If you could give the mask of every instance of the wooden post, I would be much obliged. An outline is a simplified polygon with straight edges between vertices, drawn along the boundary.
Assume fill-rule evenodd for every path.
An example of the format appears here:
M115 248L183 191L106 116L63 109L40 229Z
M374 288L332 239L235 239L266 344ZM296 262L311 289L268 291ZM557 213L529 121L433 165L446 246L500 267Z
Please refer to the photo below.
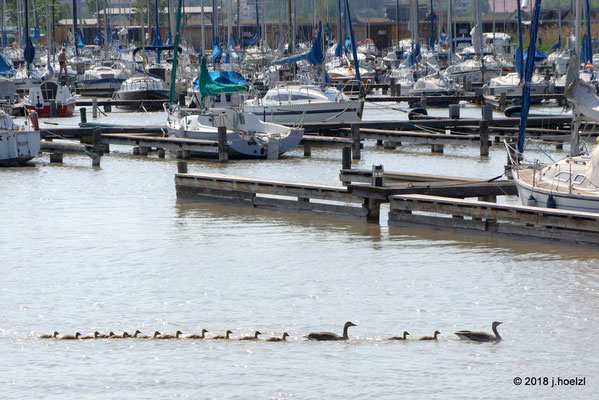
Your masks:
M388 93L389 86L387 85L388 86L383 86L382 89L382 95L387 95Z
M106 103L105 101L103 108L104 106L104 112L107 113L107 112L111 112L111 105L109 99Z
M480 140L480 155L483 156L488 156L489 154L489 132L488 128L489 126L489 122L483 119L479 122Z
M396 149L397 145L397 142L389 140L383 142L384 149Z
M164 159L165 157L165 150L161 148L159 148L158 151L158 158Z
M359 124L353 123L355 124L351 124L351 131L353 143L352 144L352 158L356 160L360 160L361 158L361 154L360 147L361 143L360 136L360 128Z
M400 97L401 95L401 85L400 83L396 83L395 86L395 91L396 97Z
M149 147L144 146L140 146L139 149L139 155L147 156L149 152Z
M397 78L390 78L389 89L390 87L390 95L393 97L397 96L395 89L396 79Z
M179 95L179 104L180 106L184 106L186 105L185 102L186 104L185 93L184 95L183 93Z
M81 123L87 123L86 109L85 107L81 107L80 110Z
M374 222L379 223L380 215L380 210L381 200L370 198L365 198L363 201L363 207L367 209L367 214L366 218L368 222Z
M50 163L63 163L63 154L61 153L50 153Z
M383 146L384 144L383 140L376 140L376 146Z
M486 104L481 107L481 109L482 119L486 121L492 121L493 119L493 106L490 104Z
M95 120L97 118L98 112L97 98L93 97L95 98L92 98L92 116Z
M311 144L306 142L304 144L304 156L307 157L311 157Z
M139 155L140 153L140 148L136 146L137 147L133 147L132 152L133 155Z
M431 152L436 153L444 153L444 145L442 144L432 144L431 147Z
M227 140L226 139L226 127L224 126L219 126L218 129L218 152L219 162L228 162Z
M103 152L102 145L102 139L101 130L98 126L93 129L92 140L92 144L95 155L92 159L92 167L99 167L100 165L101 157Z
M352 148L348 146L344 146L342 149L342 169L344 170L348 170L352 168L352 159L351 154L352 156Z
M427 107L427 101L426 96L424 92L423 91L420 97L420 107L425 108Z
M450 104L449 107L449 118L452 119L460 119L460 105L458 104Z
M187 162L185 161L181 161L177 162L177 172L180 173L188 173L188 169Z

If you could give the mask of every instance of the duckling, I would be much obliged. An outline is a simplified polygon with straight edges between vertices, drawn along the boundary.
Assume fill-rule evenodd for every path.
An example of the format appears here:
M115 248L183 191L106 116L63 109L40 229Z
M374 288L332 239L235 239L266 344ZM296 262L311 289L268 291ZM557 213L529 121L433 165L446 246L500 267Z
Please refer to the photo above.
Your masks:
M142 333L140 332L142 331L136 330L133 335L133 336L130 337L134 338L138 338L138 335Z
M437 335L441 333L442 332L436 331L435 331L433 336L425 336L418 339L419 340L437 340Z
M159 339L179 339L179 337L182 333L181 331L177 330L175 334L176 335L164 334L157 338Z
M39 336L39 338L44 339L57 339L57 337L59 334L60 333L55 331L53 334L43 334Z
M144 335L140 336L139 337L139 338L144 339L158 339L161 334L159 331L155 331L153 335L153 336Z
M205 337L205 333L210 332L206 329L202 329L201 334L191 334L186 336L186 338L191 339L206 339Z
M402 336L397 336L391 337L387 340L407 340L407 336L410 335L407 331L404 331Z
M93 334L93 336L91 335L81 336L80 338L81 340L92 339L97 339L99 337L100 333L97 331L96 330Z
M212 339L230 339L230 334L234 333L233 332L229 330L227 330L225 335L218 335L213 337Z
M96 338L96 339L103 338L110 338L111 335L115 335L113 334L115 333L111 332L108 334L103 334L99 333Z
M128 338L132 336L127 332L125 330L121 335L117 335L112 332L111 332L109 337L113 339L119 339Z
M77 340L80 338L81 334L82 333L76 332L75 335L64 335L59 339L64 340Z
M261 332L257 331L256 330L253 336L247 336L241 337L237 340L258 340L258 335L261 335Z
M265 340L265 341L270 342L277 342L286 341L286 338L290 336L289 335L287 332L284 332L282 336L283 337L270 337L266 339Z

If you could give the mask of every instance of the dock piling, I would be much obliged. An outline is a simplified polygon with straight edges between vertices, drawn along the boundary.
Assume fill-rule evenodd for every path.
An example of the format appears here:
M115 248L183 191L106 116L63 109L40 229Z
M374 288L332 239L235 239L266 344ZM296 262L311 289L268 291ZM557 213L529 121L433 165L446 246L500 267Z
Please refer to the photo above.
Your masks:
M356 160L360 160L361 158L361 147L360 132L360 128L359 124L351 124L352 144L352 158Z
M460 117L460 105L458 104L450 104L449 107L449 118L452 119L459 119Z
M489 104L484 104L486 105L482 105L481 109L482 119L486 121L492 121L493 119L493 106Z
M95 98L92 98L92 116L95 120L97 118L98 114L98 109L97 98L93 97Z
M63 163L63 153L50 153L50 163Z
M81 107L80 109L80 113L81 123L87 123L86 109L85 107Z
M390 78L389 89L390 87L390 94L393 98L394 97L398 95L396 92L395 88L396 82L396 78Z
M488 156L489 154L489 121L482 119L479 124L480 136L480 156Z
M158 154L158 158L164 159L165 157L165 150L161 148L159 148L157 154Z
M304 143L304 156L307 157L311 157L311 144L307 143Z
M188 171L187 161L180 161L178 162L177 163L177 172L180 173L187 173Z
M51 99L50 102L50 115L53 117L57 117L57 110L56 101L55 99Z
M226 137L226 127L224 126L219 126L218 129L218 152L219 162L228 162L227 142Z

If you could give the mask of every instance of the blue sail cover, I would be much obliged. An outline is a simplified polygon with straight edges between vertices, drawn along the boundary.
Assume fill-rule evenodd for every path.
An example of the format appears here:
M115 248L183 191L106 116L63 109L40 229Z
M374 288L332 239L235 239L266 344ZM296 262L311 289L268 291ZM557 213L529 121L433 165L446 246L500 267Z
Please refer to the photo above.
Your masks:
M94 44L99 45L102 43L102 40L100 32L96 32L96 34L94 38Z
M323 59L322 38L322 24L320 21L318 32L313 42L312 48L309 51L299 54L272 61L270 65L277 65L296 62L298 61L305 60L309 61L310 63L314 65L322 63Z
M213 6L212 11L213 9L212 16L212 26L213 44L212 59L214 63L219 62L222 56L222 50L219 44L218 33L218 26L217 21L218 9L216 5L216 0L212 1Z
M358 88L361 93L362 89L362 85L359 67L359 63L357 55L357 50L354 32L352 22L351 14L349 4L349 0L345 0L345 8L346 20L348 24L351 42L352 54L354 62L357 82Z
M586 0L586 33L583 37L582 41L581 62L586 63L593 63L593 58L591 29L590 8L589 0Z
M40 41L41 39L39 24L39 22L37 10L37 4L36 0L34 0L33 5L34 3L34 14L35 26L32 37L32 40L35 40Z
M539 62L544 60L547 58L547 54L544 52L536 49L534 57L534 62ZM526 62L528 57L528 48L523 54L523 58L524 62Z
M338 40L337 45L335 49L335 56L340 57L341 57L345 50L344 48L343 41L342 36L343 38L342 14L341 4L341 0L338 0Z
M410 67L420 62L421 58L421 48L420 43L417 43L412 51L408 53L408 56L407 56Z
M14 70L12 65L6 58L3 54L0 54L0 75L7 77L13 75Z
M160 34L159 17L159 11L158 0L155 0L155 32L154 39L152 45L155 46L162 46L163 44L162 39Z
M520 122L519 132L517 142L518 151L521 155L524 152L525 132L530 106L530 89L532 77L534 70L534 61L535 57L528 57L526 61L524 73L524 84L522 94ZM536 55L536 46L540 13L540 11L542 0L536 0L531 23L530 40L530 44L527 51Z
M434 49L435 40L434 21L433 2L433 0L430 0L430 18L431 28L431 32L429 40L429 46Z
M24 58L26 62L28 65L32 63L35 56L35 49L32 43L31 39L28 34L26 40L26 45L24 51Z
M77 40L77 44L78 48L82 48L86 45L85 44L83 36L82 31L79 30L78 33Z
M4 29L2 32L2 47L7 47L9 44L7 37L6 32Z

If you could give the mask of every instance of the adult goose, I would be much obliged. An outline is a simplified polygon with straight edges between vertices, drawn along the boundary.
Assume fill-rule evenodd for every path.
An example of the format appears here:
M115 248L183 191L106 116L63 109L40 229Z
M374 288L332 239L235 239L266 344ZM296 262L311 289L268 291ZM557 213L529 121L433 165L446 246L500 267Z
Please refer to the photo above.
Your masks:
M64 335L59 339L64 340L78 340L81 335L81 333L77 332L76 331L75 335Z
M266 339L265 340L265 341L270 342L277 342L286 341L286 338L290 336L289 335L286 331L282 335L282 337L270 337Z
M437 335L442 333L436 330L433 336L425 336L418 339L419 340L437 340Z
M387 340L407 340L407 336L410 335L407 331L404 331L402 336L397 336L391 337Z
M39 338L44 339L56 339L59 334L59 332L56 332L56 331L51 334L43 334L39 336Z
M131 337L134 338L139 338L139 336L141 333L142 332L138 330L137 329Z
M252 336L244 336L239 338L238 340L258 340L258 336L262 334L261 333L260 331L255 331L254 335Z
M494 335L484 332L469 331L465 330L455 332L456 335L462 339L473 340L473 341L482 342L499 341L503 339L499 334L497 330L498 325L503 323L499 321L494 321L492 324L492 328Z
M230 334L232 334L232 331L228 330L227 330L224 336L222 335L217 335L212 338L213 339L218 339L216 340L223 339L230 339Z
M210 332L206 329L202 329L201 334L191 334L186 336L186 338L191 339L205 339L205 333Z
M358 326L350 321L345 323L343 331L343 335L339 335L335 333L331 332L319 332L311 333L305 336L308 340L325 341L336 341L347 340L349 339L348 334L348 328L354 326Z
M179 337L182 333L181 331L177 330L175 334L175 335L168 334L164 334L158 337L160 339L179 339Z

